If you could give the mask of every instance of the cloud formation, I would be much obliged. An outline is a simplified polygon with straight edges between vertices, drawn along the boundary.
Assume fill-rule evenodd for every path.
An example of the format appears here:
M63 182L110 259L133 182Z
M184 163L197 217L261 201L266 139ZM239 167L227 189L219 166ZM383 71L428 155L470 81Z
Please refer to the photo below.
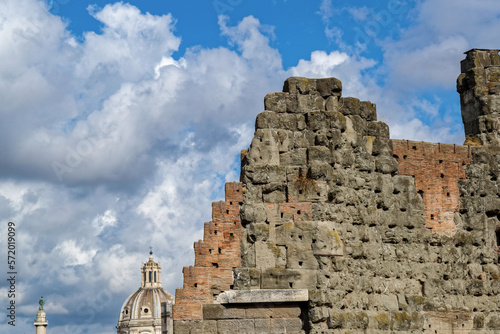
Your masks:
M338 77L343 81L344 95L377 102L379 118L389 122L394 137L451 142L457 138L448 123L428 125L419 116L437 117L443 101L432 97L411 95L395 86L449 85L437 72L450 76L456 63L450 57L472 43L468 34L452 23L441 23L424 0L415 10L416 23L403 32L405 38L382 40L383 61L344 50L317 50L291 68L283 68L281 53L271 42L277 38L273 29L254 16L247 16L233 26L225 16L219 16L218 23L223 44L217 47L189 46L184 54L174 56L180 47L182 32L175 32L176 18L169 14L153 15L121 2L103 7L89 6L89 14L103 26L100 32L88 32L77 38L70 33L64 20L52 14L43 0L5 0L0 3L0 149L0 215L3 221L15 221L18 227L20 267L24 282L20 287L19 331L30 332L39 294L48 293L47 311L51 313L52 332L78 333L85 329L98 333L113 333L121 303L138 287L140 262L146 260L150 244L162 266L163 285L171 292L182 285L182 266L193 264L192 243L202 236L202 224L211 218L211 201L223 199L223 182L239 180L239 152L250 144L255 117L263 108L262 100L266 93L281 90L283 81L287 76ZM319 9L325 23L326 34L341 39L343 33L330 21L338 12L325 0ZM470 18L479 28L497 24L492 13L487 13L486 2ZM349 9L358 21L369 20L369 9L363 7ZM472 10L465 1L458 3L456 13L462 15ZM0 305L6 304L5 287L0 287ZM440 0L437 6L444 8L450 3ZM416 66L423 66L428 72L417 72ZM486 23L478 19L481 12L486 16ZM0 332L7 332L6 325L0 325ZM389 83L381 82L380 77L388 78Z

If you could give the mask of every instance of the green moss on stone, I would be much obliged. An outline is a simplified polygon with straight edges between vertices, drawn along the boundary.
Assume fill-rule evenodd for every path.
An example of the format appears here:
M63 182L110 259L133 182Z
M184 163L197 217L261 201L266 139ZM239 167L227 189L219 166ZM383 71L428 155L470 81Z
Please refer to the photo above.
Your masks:
M391 328L392 327L391 320L389 314L385 313L381 313L375 316L375 320L377 324L378 329L385 330L387 330Z
M474 316L473 323L473 328L476 329L480 329L484 327L484 315L482 314L478 314Z

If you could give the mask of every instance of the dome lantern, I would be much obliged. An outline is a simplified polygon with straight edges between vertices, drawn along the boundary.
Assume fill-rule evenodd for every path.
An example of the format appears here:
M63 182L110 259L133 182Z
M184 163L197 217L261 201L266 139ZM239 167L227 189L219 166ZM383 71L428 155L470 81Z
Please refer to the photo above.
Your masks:
M143 264L142 269L142 282L141 287L146 288L154 288L158 287L161 288L161 267L159 263L154 262L152 249L151 248L150 253L149 261Z

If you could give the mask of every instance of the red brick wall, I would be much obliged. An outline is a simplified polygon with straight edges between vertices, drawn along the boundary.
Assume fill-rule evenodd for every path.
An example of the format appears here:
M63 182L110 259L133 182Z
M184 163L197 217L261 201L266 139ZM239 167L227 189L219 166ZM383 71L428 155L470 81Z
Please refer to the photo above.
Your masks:
M194 244L195 258L195 265L183 268L184 281L183 288L177 289L175 296L176 300L173 310L173 320L191 320L202 319L202 304L212 304L215 296L222 292L230 289L233 283L232 268L240 266L240 245L242 234L242 229L240 219L240 205L243 201L242 184L234 182L225 184L225 201L216 202L212 203L212 221L204 224L204 238Z
M447 232L454 233L456 229L454 222L454 213L458 211L460 194L457 183L459 179L465 178L465 173L463 165L470 163L470 147L468 146L410 141L406 140L392 140L393 146L393 153L399 163L399 175L414 175L416 190L423 198L426 226L434 232Z

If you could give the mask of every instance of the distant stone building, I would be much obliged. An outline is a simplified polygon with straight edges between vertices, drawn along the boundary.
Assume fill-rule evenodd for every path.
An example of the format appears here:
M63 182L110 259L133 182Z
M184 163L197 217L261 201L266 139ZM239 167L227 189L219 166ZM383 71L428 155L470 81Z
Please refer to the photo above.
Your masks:
M150 253L149 261L143 264L141 273L142 280L141 287L126 300L121 309L117 330L117 334L169 334L173 333L172 307L174 303L174 296L163 289L161 283L161 268L159 263L153 261L152 251Z
M282 92L268 94L264 100L265 110L257 116L255 134L249 149L242 152L240 183L226 183L226 199L212 205L212 221L205 223L203 239L194 244L195 266L184 267L184 286L177 290L173 314L175 334L272 333L323 333L327 334L364 333L426 333L431 334L500 333L500 58L497 50L474 49L466 52L457 85L467 140L464 146L390 139L388 126L377 119L375 104L350 97L342 97L342 84L337 78L313 79L293 77L286 80ZM131 311L140 290L125 303L118 328L125 328L127 312ZM144 304L137 302L136 315L144 314Z

